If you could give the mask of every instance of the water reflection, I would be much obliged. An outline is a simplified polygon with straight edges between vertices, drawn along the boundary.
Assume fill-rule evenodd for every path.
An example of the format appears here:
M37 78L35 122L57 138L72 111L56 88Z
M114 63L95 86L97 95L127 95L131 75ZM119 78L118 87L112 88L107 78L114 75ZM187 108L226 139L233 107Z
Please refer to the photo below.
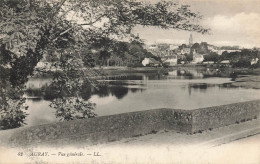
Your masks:
M141 85L143 86L145 84L134 84L128 85L128 83L126 82L109 82L108 85L104 85L100 86L97 89L92 86L87 85L83 86L81 91L80 92L80 96L86 101L90 99L92 95L98 95L100 98L109 96L110 95L114 96L118 99L121 99L127 95L130 90L132 93L136 93L138 91L144 92L145 88L139 88L140 86L136 88L135 87L136 85ZM52 100L57 97L51 86L43 86L45 87L37 88L28 88L25 93L27 99L34 101L48 100Z
M25 92L28 98L35 98L33 99L38 98L39 98L43 97L43 93L41 89L42 88L28 88Z
M149 73L141 73L110 76L105 79L107 85L102 85L97 88L91 87L87 84L82 87L80 94L83 99L95 103L97 105L95 110L98 116L108 115L136 111L160 108L168 108L191 109L220 105L258 99L256 95L259 95L259 90L239 88L233 88L226 82L230 81L230 78L219 78L222 77L229 77L228 72L219 71L214 69L194 70L186 68L184 69L180 69L170 70L167 74ZM55 109L49 108L50 101L55 97L55 93L49 85L49 81L45 80L45 82L38 86L37 80L34 79L32 83L36 85L28 85L28 90L26 91L27 103L29 106L29 115L26 122L30 125L34 125L39 124L36 120L41 120L40 124L49 122L55 122L59 120L55 116ZM208 78L210 77L218 77L216 78Z
M224 84L220 84L219 87L224 88L228 88L226 89L231 88L229 89L236 88L240 88L237 86L235 86L230 83L222 83Z
M41 98L42 97L33 97L31 98L27 98L27 100L30 100L34 102L39 102L45 99Z
M191 87L195 89L207 90L206 89L211 85L204 83L200 83L202 84L190 84L189 87Z
M114 97L115 96L117 99L121 99L128 94L128 88L122 87L118 86L120 87L112 87L110 90L110 91Z
M178 79L182 80L203 79L211 77L230 77L230 71L221 71L217 69L208 69L210 68L203 69L183 68L179 68L174 70L169 70L168 73L161 74L159 73L132 73L119 75L109 76L105 77L106 85L102 85L97 88L92 87L87 84L83 86L80 92L80 96L85 100L89 100L93 95L97 95L99 98L106 97L111 95L115 97L119 100L127 96L129 91L132 93L142 92L147 90L148 80L151 86L151 80L155 85L155 81L175 80ZM42 99L47 100L52 100L59 96L55 94L55 90L50 86L50 78L34 78L29 80L28 85L27 83L26 97L31 99L33 101L41 101ZM191 95L193 89L195 91L205 92L210 87L216 87L216 84L200 83L188 83L187 85L189 95ZM228 88L235 88L229 83L218 84L217 87ZM185 90L186 86L179 86Z

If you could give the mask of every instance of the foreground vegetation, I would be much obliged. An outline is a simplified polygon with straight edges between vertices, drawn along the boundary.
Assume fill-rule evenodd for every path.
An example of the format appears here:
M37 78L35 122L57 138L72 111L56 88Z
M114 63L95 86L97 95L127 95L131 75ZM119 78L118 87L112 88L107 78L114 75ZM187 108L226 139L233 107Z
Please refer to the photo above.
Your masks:
M81 118L88 118L94 116L94 104L84 101L78 93L84 83L97 87L96 83L91 77L98 75L92 68L91 53L100 52L101 59L108 55L113 50L118 50L120 53L125 50L121 40L126 40L130 43L141 40L131 32L135 25L150 26L156 26L165 29L171 28L181 30L195 31L201 33L206 33L208 30L197 24L201 16L191 11L188 6L170 2L166 2L150 3L126 0L58 0L18 0L1 0L0 4L0 101L0 110L1 114L0 127L2 129L19 127L23 125L26 114L25 112L28 107L25 104L24 94L25 84L30 76L34 75L36 66L44 57L55 56L59 59L52 63L52 68L60 71L49 72L44 68L36 71L44 73L50 73L53 78L51 85L59 91L59 97L53 100L51 106L55 108L58 114L72 111L79 114Z

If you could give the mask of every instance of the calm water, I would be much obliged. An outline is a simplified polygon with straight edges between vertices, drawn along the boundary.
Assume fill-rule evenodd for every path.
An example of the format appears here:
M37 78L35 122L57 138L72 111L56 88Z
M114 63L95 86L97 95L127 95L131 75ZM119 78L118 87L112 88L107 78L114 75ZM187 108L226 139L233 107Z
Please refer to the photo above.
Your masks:
M92 91L89 101L96 103L96 113L100 116L116 114L137 111L160 108L190 109L188 110L199 108L233 103L259 99L260 90L253 89L235 88L225 84L232 81L230 78L226 78L216 77L221 73L219 72L207 70L204 71L192 70L175 70L166 75L158 74L146 74L142 73L134 74L127 74L109 77L107 79L109 85L100 89L99 91ZM27 112L29 114L26 120L28 126L60 121L54 116L55 110L49 107L50 101L44 100L41 96L37 95L27 94L27 104L29 108ZM50 79L31 79L26 86L29 88L39 88L44 85L48 85Z

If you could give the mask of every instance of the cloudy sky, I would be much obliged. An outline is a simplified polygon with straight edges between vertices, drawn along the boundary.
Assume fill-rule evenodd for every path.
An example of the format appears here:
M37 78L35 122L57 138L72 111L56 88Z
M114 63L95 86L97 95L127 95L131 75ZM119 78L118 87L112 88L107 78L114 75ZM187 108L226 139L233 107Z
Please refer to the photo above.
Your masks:
M211 30L211 34L202 35L195 32L190 32L173 30L164 30L152 27L146 28L139 26L135 27L135 32L139 33L140 37L144 39L146 43L151 44L156 42L179 43L188 43L188 39L190 34L192 33L195 42L205 41L211 44L218 45L238 45L242 47L250 48L255 47L260 47L260 0L183 0L178 2L180 3L187 4L191 6L192 11L200 13L204 17L200 23L206 27L209 27ZM145 0L154 2L159 0Z

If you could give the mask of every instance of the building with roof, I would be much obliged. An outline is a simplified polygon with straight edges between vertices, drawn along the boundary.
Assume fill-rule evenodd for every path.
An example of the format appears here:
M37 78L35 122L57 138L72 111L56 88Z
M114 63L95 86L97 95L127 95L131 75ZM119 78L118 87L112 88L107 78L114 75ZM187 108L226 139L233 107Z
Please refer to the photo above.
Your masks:
M255 58L251 60L251 65L257 64L257 63L259 59L257 58Z
M202 54L194 54L193 57L192 63L194 64L198 64L203 62L204 60L204 58Z
M172 55L174 56L169 56L162 58L164 64L169 65L167 66L172 66L177 65L178 56L176 55Z
M142 65L145 66L160 66L161 64L161 63L153 58L144 58L143 62L142 60Z

